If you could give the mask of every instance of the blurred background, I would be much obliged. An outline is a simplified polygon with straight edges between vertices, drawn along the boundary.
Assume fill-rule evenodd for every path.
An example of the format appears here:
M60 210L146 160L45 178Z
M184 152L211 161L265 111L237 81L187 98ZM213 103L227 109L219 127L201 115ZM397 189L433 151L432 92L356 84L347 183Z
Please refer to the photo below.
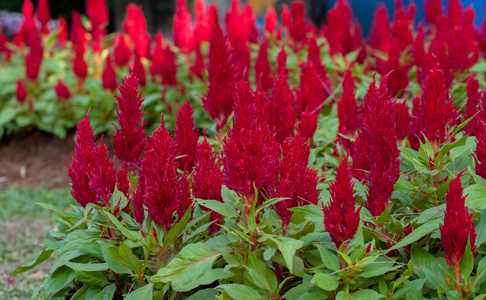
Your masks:
M107 0L110 16L110 21L108 31L111 32L121 28L121 23L124 18L126 7L130 2L136 3L142 6L148 23L148 31L154 34L158 28L162 29L165 35L170 34L172 25L172 16L174 12L176 0ZM376 6L380 3L384 3L388 8L391 15L393 15L394 7L394 0L347 0L352 6L356 18L360 23L366 37L369 31ZM22 16L20 12L23 0L16 0L6 1L4 0L0 2L0 24L5 35L11 35L18 27L22 22ZM56 19L59 15L63 15L70 25L70 14L73 9L81 13L85 13L85 6L84 1L60 0L49 0L49 5L52 17ZM336 0L305 0L307 8L307 14L317 26L325 23L327 11L334 6ZM250 4L258 16L259 24L263 24L263 17L266 7L271 6L275 6L278 14L281 10L282 4L289 4L293 0L240 0L241 3ZM462 0L464 7L471 5L475 8L477 13L476 20L476 24L480 25L483 19L484 14L485 0ZM216 3L220 9L220 17L222 17L225 9L230 7L231 0L206 0L207 3ZM416 24L424 17L423 4L428 0L414 0L417 7L417 13ZM187 0L190 9L193 9L193 0ZM411 0L403 0L403 4L408 4ZM37 0L32 1L36 6Z

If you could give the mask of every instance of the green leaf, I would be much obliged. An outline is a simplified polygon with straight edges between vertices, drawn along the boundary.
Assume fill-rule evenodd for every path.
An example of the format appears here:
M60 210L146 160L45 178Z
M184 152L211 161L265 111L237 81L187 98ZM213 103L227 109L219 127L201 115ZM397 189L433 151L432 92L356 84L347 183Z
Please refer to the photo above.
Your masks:
M339 286L339 281L337 280L333 277L327 274L323 273L316 273L313 277L311 281L311 282L315 284L320 288L327 291L332 291L336 290Z
M337 256L333 254L333 253L323 246L318 244L315 245L319 252L321 258L325 266L329 269L333 271L336 271L340 270L339 260Z
M315 223L322 224L324 219L324 214L321 208L320 208L316 205L307 205L305 206L295 207L288 209L291 211L296 212L300 214L306 219L310 221Z
M481 284L486 278L485 276L486 274L486 257L484 257L479 263L477 268L477 272L475 276L473 278L471 282L471 289L473 289L477 284Z
M390 251L401 248L410 244L414 242L436 230L438 230L439 226L439 223L443 220L441 219L433 219L426 223L415 229L407 236L402 239L402 240L392 247L385 251L386 254Z
M222 284L224 285L220 285L216 288L224 290L232 299L239 300L261 299L264 299L264 296L260 295L257 290L254 289L245 285L239 284Z
M238 214L236 210L230 205L216 200L207 200L195 198L194 200L199 203L199 204L212 210L226 217L234 217L238 216Z
M278 285L278 281L274 272L270 268L267 264L260 260L251 252L250 252L247 258L246 268L245 272L249 272L249 275L253 278L255 283L258 277L264 277L258 281L262 281L262 286L258 286L269 291L273 294L273 292L277 289Z
M63 264L69 267L74 270L90 272L93 271L101 271L110 269L107 263L76 263L62 260L58 258Z
M435 160L436 163L440 162L441 158L445 156L449 151L455 148L465 145L468 137L467 135L466 135L461 138L450 144L445 144L439 151Z
M29 263L16 268L12 273L10 276L10 278L20 273L22 273L32 269L43 262L50 257L54 250L44 250L37 258L36 260Z
M281 252L288 267L290 272L293 274L293 259L296 252L299 249L304 245L304 241L299 241L294 239L285 237L278 236L276 237L271 237L271 241L272 239L277 245L277 247Z
M360 289L359 291L355 292L353 292L351 296L353 300L361 300L376 299L380 299L385 298L385 296L373 290L369 289Z
M57 292L63 288L76 278L76 273L71 269L67 267L63 266L58 269L52 274L49 277L47 281L44 285L45 289L45 293L46 295L53 294Z
M0 112L0 126L3 126L13 120L18 113L18 109L16 107L8 105L9 106L3 106Z
M105 211L103 211L105 215L109 218L118 230L127 238L134 242L140 239L135 233L129 230L114 216L112 214Z
M477 227L476 226L476 231L478 234L476 242L476 246L479 248L485 241L486 243L486 210L482 210L480 214L480 215Z
M477 113L457 126L454 130L452 136L454 136L465 126L474 118L476 117L476 115L480 112L477 112Z
M121 242L118 248L119 259L118 261L121 267L125 268L125 269L133 271L136 275L141 273L142 264L138 258L134 255L132 251L125 243Z
M468 239L465 251L462 259L460 265L461 272L464 279L465 281L469 277L473 270L474 266L474 259L473 254L471 250L471 245L470 238L468 238Z
M255 213L257 213L265 208L275 204L281 201L285 200L289 200L289 198L272 198L267 200L260 206L255 210Z
M118 207L120 211L121 210L124 209L128 204L128 200L124 194L120 191L118 189L117 185L115 185L115 189L110 200L110 206L112 209L112 210L116 208L114 207Z
M167 247L185 231L187 223L188 223L192 215L192 206L188 208L179 222L171 228L171 229L167 234L167 238L166 236L165 244L162 246L165 248Z
M106 286L102 291L92 297L88 298L91 300L112 300L116 290L116 286L115 284L111 284L111 285Z
M124 295L124 299L127 300L151 300L153 295L153 282L135 290L128 294Z
M210 299L216 299L216 296L220 295L218 294L220 293L216 290L212 288L207 288L209 289L204 289L200 290L195 293L191 295L187 298L184 300L191 300Z
M81 282L89 286L94 286L102 288L110 283L107 277L106 272L99 271L93 272L86 272L75 270L76 274L76 275Z
M202 242L194 244L190 244L181 250L175 258L171 260L167 266L159 270L158 273L151 278L152 282L171 282L173 289L180 292L188 291L197 287L198 285L197 280L206 275L212 268L212 266L215 261L221 254L221 252L216 251Z
M438 261L434 256L423 249L418 247L414 247L411 252L411 256L413 264L413 269L416 274L423 278L424 277L434 286L438 287L439 285L443 285L445 276L444 272L441 268Z
M112 270L116 273L121 274L131 274L132 272L122 267L119 263L120 257L118 248L114 246L108 247L107 243L102 241L98 241L99 244L102 250L103 255L104 259L110 268Z
M465 204L469 209L474 210L486 210L486 186L482 184L472 184L464 189L464 195L467 195L465 202Z
M235 207L239 200L238 196L236 192L231 190L227 187L224 184L221 189L221 195L225 203L230 205L231 207Z

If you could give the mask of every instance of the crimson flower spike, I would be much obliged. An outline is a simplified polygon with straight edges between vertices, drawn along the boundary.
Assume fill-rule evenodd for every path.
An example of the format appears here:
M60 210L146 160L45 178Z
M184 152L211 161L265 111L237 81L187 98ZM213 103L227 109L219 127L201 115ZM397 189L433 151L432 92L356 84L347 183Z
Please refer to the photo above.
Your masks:
M265 24L264 28L270 35L274 35L276 32L277 24L278 20L277 19L277 15L274 7L272 6L268 6L266 10L265 17L264 16Z
M185 174L178 174L175 160L176 156L176 146L172 137L165 127L165 125L162 118L162 124L147 140L147 150L142 162L142 175L139 180L143 180L142 198L150 217L157 224L164 227L165 233L170 230L173 220L173 212L177 211L179 220L183 216L186 211L192 204L191 200L189 183ZM139 207L138 199L136 194L133 205Z
M196 0L194 4L195 8L195 18L194 35L196 40L196 44L198 47L200 43L204 41L209 41L212 27L210 27L209 18L208 12L206 8L206 4L205 0Z
M330 184L331 201L326 208L323 203L324 220L324 224L332 239L338 249L344 244L344 252L347 252L347 242L353 238L358 228L360 220L360 208L356 210L355 208L357 196L352 179L351 173L347 165L349 154L336 170L336 180Z
M343 78L343 92L340 99L338 100L337 105L339 123L338 134L346 136L353 136L358 128L358 109L356 101L355 92L354 79L350 70L349 69L345 71ZM350 150L352 144L347 140L338 135L337 141L343 145Z
M102 85L105 90L109 90L112 92L116 91L117 81L116 74L114 68L113 68L110 55L109 54L106 58L105 62L105 66L104 70L102 74Z
M463 189L461 185L460 176L464 173L465 169L457 175L457 177L451 182L447 196L446 208L444 220L444 224L440 224L440 231L441 239L447 262L452 269L458 282L462 284L462 277L460 265L465 252L468 241L470 242L472 253L475 254L475 246L476 236L475 225L472 220L473 214L469 214L468 207L465 206L465 200L466 196L463 195Z
M59 22L59 26L58 24L59 29L58 38L59 47L64 50L65 49L65 45L67 38L68 34L67 23L63 16L61 15L58 20Z
M16 100L22 104L26 99L28 95L27 90L22 80L18 79L16 82Z
M223 174L221 170L222 162L217 152L216 153L206 139L197 146L196 158L197 156L194 172L192 178L192 189L194 198L210 200L216 200L222 202L221 189L223 182ZM216 221L209 228L210 235L217 231L219 227L215 224L222 224L222 216L214 211L211 211L211 220ZM207 207L202 209L207 211Z
M268 42L265 38L260 47L258 54L258 57L255 64L255 80L261 85L262 89L266 91L271 88L273 84L271 76L271 67L270 62L268 58L268 53L269 47Z
M475 115L480 111L480 107L479 103L480 103L481 94L479 91L480 86L479 81L475 78L475 74L470 71L470 76L467 82L467 100L466 105L463 116L465 121ZM479 115L478 115L468 123L464 128L464 133L469 133L473 135L477 135L483 128Z
M228 118L233 111L234 101L235 72L234 67L230 62L230 53L227 40L218 24L215 24L211 34L208 58L209 59L208 70L208 88L206 96L202 98L203 106L209 113L211 118L216 121L218 131L222 129L226 124Z
M48 2L48 0L39 0L37 6L37 18L41 24L41 30L42 34L46 35L49 34L48 23L50 20L50 12Z
M125 20L123 23L123 27L130 38L134 46L135 50L135 54L137 54L141 57L147 57L150 43L151 39L149 34L147 32L147 23L143 12L141 8L136 5L132 3L128 5Z
M177 0L177 4L174 16L173 17L173 40L175 45L184 53L188 53L192 51L194 46L194 33L191 26L191 16L187 8L186 0Z
M101 52L102 48L102 43L104 38L106 34L106 27L108 24L108 9L107 5L106 0L87 0L86 5L86 12L90 20L91 26L92 44L92 48L95 53Z
M144 152L146 140L145 133L143 129L144 122L143 117L143 100L138 92L139 83L137 78L132 71L129 78L126 77L123 85L119 85L120 96L115 95L118 107L117 110L119 129L117 126L113 139L113 149L117 157L129 171L133 171L139 168L142 156Z
M393 191L393 186L398 179L400 174L398 157L400 153L397 146L397 142L395 124L395 102L391 98L386 87L387 76L384 76L378 89L375 85L375 78L371 84L365 96L361 111L361 128L352 150L354 175L359 180L366 180L369 184L369 188L367 194L367 202L366 206L373 216L379 216L384 210L389 208L389 201Z
M115 39L114 58L116 66L121 67L125 65L129 62L132 55L131 51L127 43L123 34L119 32L118 32L116 37ZM156 42L157 44L157 40L156 38Z
M181 170L191 172L195 164L196 156L196 150L198 142L199 135L195 129L193 113L193 109L189 102L190 98L188 101L181 106L178 110L177 116L176 118L175 141L178 155L181 156L178 160L179 165Z
M57 96L58 102L68 99L71 97L71 93L69 89L65 83L60 79L58 79L58 81L54 88L55 91Z
M477 146L474 154L475 166L476 173L483 178L486 179L486 128L483 122L482 124L482 129L477 133L476 138L477 142Z

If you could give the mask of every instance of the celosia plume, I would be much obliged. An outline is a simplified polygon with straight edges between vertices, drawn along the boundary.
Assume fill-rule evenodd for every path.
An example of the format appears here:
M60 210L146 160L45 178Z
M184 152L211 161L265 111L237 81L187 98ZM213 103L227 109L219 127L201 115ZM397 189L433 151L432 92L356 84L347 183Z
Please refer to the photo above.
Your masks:
M191 16L187 8L186 0L177 0L177 3L175 13L173 17L173 40L175 45L184 53L188 53L192 51L194 47L195 42L195 38L194 33L192 29L191 22Z
M280 74L281 74L283 71L286 75L288 71L287 66L287 54L284 47L283 45L277 56L277 73Z
M154 77L157 75L161 75L162 72L161 67L162 63L163 65L164 57L163 36L161 31L159 30L155 36L154 41L155 41L155 45L152 52L151 59L151 64L149 70L152 77Z
M84 49L81 47L77 47L75 51L75 56L73 62L72 60L73 66L73 71L77 78L78 78L78 82L84 82L87 76L88 72L88 67L84 58Z
M464 120L466 120L474 116L475 116L463 129L465 133L469 133L475 135L481 131L482 131L484 126L481 122L481 114L475 115L481 110L480 103L481 94L479 91L480 86L478 81L475 76L472 72L467 82L467 100L466 105L463 116Z
M81 18L78 12L74 11L73 11L71 16L72 22L71 20L70 39L76 51L82 51L86 50L87 39L86 36L86 32L82 23Z
M268 42L266 39L261 43L258 55L258 57L255 63L255 80L261 86L263 90L267 90L271 88L273 83L271 76L271 67L270 62L268 58L268 49L269 47Z
M196 41L196 45L199 46L200 42L209 41L212 28L214 25L210 21L208 13L206 9L206 4L205 0L196 0L194 4L195 8L195 17L194 36Z
M277 15L274 7L272 6L268 6L266 10L265 17L264 16L265 23L264 29L271 35L274 35L277 27Z
M61 49L65 49L65 44L67 40L68 34L67 22L66 21L62 15L58 18L59 26L58 24L59 31L57 39L57 40Z
M275 136L275 138L279 144L282 144L286 138L294 135L296 119L295 113L292 105L294 102L294 96L289 86L286 73L280 73L274 83L265 107L265 115L268 126L270 130Z
M222 163L217 151L216 153L206 139L197 146L196 158L197 156L195 167L192 178L192 189L194 198L210 200L216 200L222 202L221 190L223 182ZM222 216L214 211L211 211L211 220L216 222L209 227L210 234L215 232L220 228L215 224L221 224L222 220ZM201 207L205 210L208 208Z
M139 82L135 74L132 72L129 77L125 78L124 84L119 86L120 96L115 95L118 107L117 112L119 129L117 126L116 131L113 137L113 149L117 158L121 160L124 167L131 171L139 168L141 159L145 149L146 138L143 128L144 123L143 116L143 100L138 92Z
M164 59L162 63L160 68L162 79L162 83L165 85L171 85L176 86L177 84L177 72L176 55L171 49L169 45L168 44L165 48L164 53Z
M116 90L117 85L116 74L111 62L111 57L109 54L106 58L105 62L105 66L102 75L102 85L104 89L109 90L113 92Z
M144 87L145 87L146 83L146 75L144 65L142 64L140 56L136 53L135 52L135 57L134 62L132 68L133 73L137 76L138 79L141 86Z
M56 85L54 87L57 97L58 101L60 102L63 100L69 99L71 97L71 93L69 89L61 79L58 79L58 81Z
M405 99L404 101L395 103L395 116L396 132L397 140L402 140L408 136L406 135L410 132L411 124L410 108L407 104Z
M135 54L137 54L141 57L147 57L150 43L151 39L149 34L147 32L147 23L143 12L141 8L136 5L132 3L128 5L125 20L123 23L123 27L130 38L134 46L135 50Z
M107 5L106 0L87 0L86 5L86 12L89 18L91 25L92 44L91 45L95 53L102 51L102 43L104 38L106 34L106 27L108 24L108 9Z
M28 94L25 86L22 80L18 79L16 82L16 100L23 104L26 99Z
M190 68L190 73L194 75L200 79L203 79L203 72L205 68L205 66L201 51L200 46L196 46L195 51L195 59L194 63Z
M218 131L226 125L227 119L233 110L234 100L233 92L235 83L234 68L230 62L230 54L227 43L227 39L224 35L220 27L216 23L211 34L210 44L208 58L209 58L208 73L208 88L206 96L202 98L203 106L209 113L211 118L216 122Z
M36 23L33 16L33 10L34 10L32 2L29 0L25 0L22 6L22 12L24 19L24 21L19 31L22 42L28 47L32 47L34 44L41 43L36 40L40 40L39 35L37 29Z
M290 35L295 43L296 49L300 49L302 46L302 44L305 40L307 31L305 27L305 16L304 1L293 1L291 4L291 9L292 19L289 30Z
M178 218L180 219L192 203L191 202L189 183L184 173L178 174L175 160L176 156L176 146L173 139L170 135L162 120L162 125L147 140L147 150L142 162L142 175L139 180L143 180L144 191L143 198L143 203L147 208L149 215L156 224L164 227L164 231L168 232L173 222L173 213L177 210Z
M345 158L336 170L336 177L335 181L329 184L331 196L331 201L326 208L323 203L324 220L324 224L332 239L338 249L346 242L354 238L358 228L360 220L360 208L356 210L355 206L357 197L356 190L352 181L351 173L347 165L348 157Z
M483 178L486 179L486 129L483 123L483 126L481 130L477 132L476 137L477 144L475 152L474 151L475 169L476 173Z
M379 216L383 211L389 207L389 201L393 191L393 186L398 179L400 174L398 157L400 153L397 146L397 141L395 125L395 101L391 99L386 86L387 75L382 79L379 89L375 85L375 80L371 83L365 96L360 115L361 129L352 149L354 176L359 180L366 180L369 184L366 206L373 216Z
M48 0L39 0L37 4L37 18L41 24L41 32L46 36L49 32L48 26L47 26L51 16L50 17L50 12L48 2Z
M115 43L114 54L115 64L119 67L121 67L127 64L130 60L132 54L130 49L127 44L127 43L123 34L119 32L117 35L115 39Z
M339 121L338 134L337 140L347 148L350 149L351 145L349 141L341 137L340 135L348 136L353 137L359 125L358 110L355 94L354 79L350 69L347 69L343 75L343 91L340 98L337 103L337 112Z
M195 164L196 156L196 150L198 142L199 135L195 129L193 113L192 107L188 101L179 108L176 119L175 139L176 147L178 156L182 156L177 159L178 164L180 169L184 171L191 171Z
M358 24L353 24L352 19L352 10L347 0L338 0L333 8L328 13L327 22L327 26L324 31L330 47L330 54L333 55L337 53L347 54L348 53L355 50L361 46L361 30Z
M43 57L43 47L39 38L38 37L32 45L29 53L25 58L25 62L26 74L28 79L34 81L38 78Z
M298 124L298 128L301 133L302 137L306 139L307 140L312 140L316 130L317 130L318 124L318 118L319 114L313 112L308 109L307 110L301 113L300 116L300 120Z
M444 224L440 224L440 232L442 245L445 252L446 261L451 267L458 281L462 284L461 265L461 261L465 252L468 240L470 241L471 249L474 256L475 250L476 234L475 225L472 219L473 214L469 214L468 207L465 206L465 198L461 184L460 177L464 171L461 171L451 183L447 194L446 211L445 210Z

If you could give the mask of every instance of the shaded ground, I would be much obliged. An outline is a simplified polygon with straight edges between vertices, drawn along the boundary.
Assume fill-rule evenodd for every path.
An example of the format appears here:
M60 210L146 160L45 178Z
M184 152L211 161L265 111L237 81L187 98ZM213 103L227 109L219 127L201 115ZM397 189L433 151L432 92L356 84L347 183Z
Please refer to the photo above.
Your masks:
M66 161L70 163L72 155L74 154L74 141L72 132L63 140L38 131L23 137L13 137L0 141L0 184L5 187L30 188L47 188L47 189L68 187L70 180L67 173Z

